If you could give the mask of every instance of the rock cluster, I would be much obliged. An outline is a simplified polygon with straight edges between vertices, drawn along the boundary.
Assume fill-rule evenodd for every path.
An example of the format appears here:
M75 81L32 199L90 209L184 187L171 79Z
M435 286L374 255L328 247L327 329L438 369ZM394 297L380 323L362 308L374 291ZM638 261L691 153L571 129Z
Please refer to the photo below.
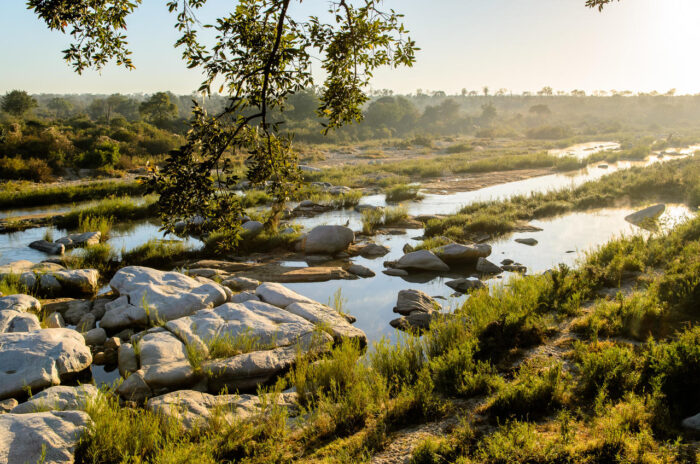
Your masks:
M438 315L441 308L439 304L432 298L423 292L416 290L411 289L407 290L401 290L398 295L397 303L393 311L403 316L389 322L391 326L400 330L407 331L420 331L428 329L432 320Z

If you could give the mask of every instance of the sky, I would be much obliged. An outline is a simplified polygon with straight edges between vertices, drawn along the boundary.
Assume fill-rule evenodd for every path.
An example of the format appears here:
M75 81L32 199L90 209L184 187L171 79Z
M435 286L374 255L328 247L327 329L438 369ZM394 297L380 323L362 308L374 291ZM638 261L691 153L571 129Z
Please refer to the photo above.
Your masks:
M372 85L373 89L389 89L402 94L436 90L457 93L462 89L479 90L485 85L492 89L506 88L514 93L538 90L548 85L557 90L599 90L666 91L675 87L678 93L700 93L700 61L697 56L700 45L700 0L625 0L611 5L602 13L584 7L585 0L385 0L384 6L405 14L404 22L420 49L415 66L409 69L383 69L376 72ZM50 30L27 9L23 0L0 0L0 94L16 88L35 93L149 93L166 90L179 94L189 94L198 87L202 77L195 71L186 70L179 51L172 47L179 34L173 29L174 18L166 11L165 0L146 0L129 19L127 32L136 70L127 71L112 64L101 72L89 71L79 76L63 61L61 50L66 49L70 38ZM199 18L206 22L229 11L236 2L232 0L210 0ZM327 8L327 0L304 0L295 10L300 14L322 14Z

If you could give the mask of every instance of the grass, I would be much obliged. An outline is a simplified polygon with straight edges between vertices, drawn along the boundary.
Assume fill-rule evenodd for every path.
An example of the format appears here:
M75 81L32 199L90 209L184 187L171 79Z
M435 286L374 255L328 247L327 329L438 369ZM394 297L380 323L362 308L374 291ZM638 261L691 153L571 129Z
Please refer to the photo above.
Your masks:
M0 209L20 208L86 201L100 199L110 196L122 197L142 195L145 191L145 186L137 182L109 181L102 181L70 185L59 185L46 187L24 182L8 182L0 192Z
M396 206L398 207L393 207L370 209L366 209L362 211L362 215L363 233L367 235L371 235L375 233L377 229L381 227L394 225L408 217L408 211L406 207L402 206Z
M181 241L171 241L152 239L147 242L131 250L122 252L122 265L126 266L133 265L138 265L159 268L169 267L176 262L191 258L198 253L191 246Z
M130 197L120 197L108 198L93 206L80 209L75 209L56 219L55 223L57 227L72 229L79 228L82 219L83 221L87 218L98 223L102 220L113 221L130 221L144 219L154 216L156 211L156 196L150 195L138 200Z
M399 184L389 188L385 191L386 195L386 201L391 203L395 203L408 200L419 200L423 198L419 193L420 186L416 185Z
M461 209L459 213L442 219L431 220L426 227L426 236L436 236L443 235L455 240L469 240L483 233L487 233L496 236L513 231L519 225L526 221L558 215L573 211L598 208L627 201L632 204L654 201L667 201L686 202L693 207L699 205L700 199L697 195L700 172L700 159L689 158L651 166L619 171L595 181L588 182L578 187L514 197L504 200L473 203Z
M100 232L100 239L103 241L108 239L114 222L114 217L96 217L88 215L79 215L78 232L82 233L89 232Z

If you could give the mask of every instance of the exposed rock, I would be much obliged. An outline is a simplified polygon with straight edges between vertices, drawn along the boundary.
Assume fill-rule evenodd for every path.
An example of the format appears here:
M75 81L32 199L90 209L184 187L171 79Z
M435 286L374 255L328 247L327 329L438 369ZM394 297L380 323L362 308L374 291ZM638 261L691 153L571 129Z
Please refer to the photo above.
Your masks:
M62 288L60 283L56 277L51 274L44 274L40 276L38 284L40 290L42 294L49 295L56 295L60 294Z
M358 276L367 278L370 277L374 277L376 274L370 269L364 266L356 264L352 264L351 266L347 268L347 271Z
M477 262L476 269L479 272L486 274L499 274L503 271L499 266L484 258L479 258Z
M417 312L390 321L390 325L396 329L409 332L410 331L423 331L428 329L432 321L437 313L433 311L429 313Z
M696 415L686 418L682 421L682 426L686 428L692 429L698 431L700 431L700 413L696 414Z
M236 395L213 395L192 390L182 390L151 398L147 404L148 409L165 417L173 419L182 424L187 431L196 427L201 428L207 426L210 418L215 411L222 414L224 419L230 422L233 418L244 419L254 415L259 412L262 404L259 396L246 394ZM277 405L285 407L293 411L296 395L292 393L284 393L275 398Z
M414 251L414 247L412 246L408 243L407 243L403 246L402 250L405 255Z
M295 345L268 350L251 352L225 359L206 361L202 368L209 373L208 386L209 391L217 392L226 388L230 391L253 391L260 385L267 384L285 372L293 365L297 358L298 349ZM313 339L315 339L320 335L315 334L305 337L304 344L311 345ZM321 337L331 337L326 334L320 334Z
M62 313L66 322L71 325L77 325L84 316L90 312L91 308L91 302L88 300L73 300L65 302L67 307L66 311L62 311Z
M518 243L530 246L534 246L538 244L537 240L533 238L516 238L514 241Z
M203 268L197 268L195 269L190 269L185 271L185 274L192 277L196 277L197 276L212 279L217 276L221 275L225 272L219 269Z
M234 291L254 290L260 285L260 281L244 277L232 276L222 281L221 284L229 288Z
M29 311L38 312L41 308L40 301L30 295L18 294L0 297L0 310L14 310L20 312L25 312Z
M77 410L84 410L88 401L98 395L98 390L94 385L88 384L77 386L57 386L51 387L33 396L27 401L20 404L9 412L13 414L25 414L48 410L54 411Z
M8 413L9 412L15 407L19 404L17 400L13 398L7 398L9 399L1 400L0 403L0 414Z
M316 303L315 301L301 295L277 283L266 282L258 287L256 290L256 294L261 300L277 307L284 308L294 303L300 302L305 303Z
M312 265L325 263L334 260L333 256L329 255L306 255L305 260L309 265Z
M106 311L106 304L113 300L106 298L99 298L94 300L92 306L91 313L95 316L96 320L101 320L104 315Z
M75 269L53 272L52 275L58 280L61 285L63 292L83 294L94 294L98 289L99 272L94 269Z
M27 463L68 464L74 462L74 450L82 433L91 421L87 413L80 411L53 411L29 414L6 414L0 415L0 462L22 464Z
M254 237L260 234L264 230L264 226L261 222L257 221L247 221L241 225L243 232L244 237L249 238Z
M414 312L418 312L429 313L440 307L438 303L432 298L423 292L418 290L409 289L399 291L396 305L393 310L393 311L402 315L408 315Z
M86 344L90 346L99 346L104 345L107 338L107 335L104 329L100 327L94 328L90 330L83 334Z
M327 328L331 333L336 341L340 341L344 339L356 339L362 347L367 344L366 334L361 330L351 325L346 318L335 310L327 306L316 303L306 303L300 302L294 303L286 307L285 310L317 325L321 325Z
M485 258L489 256L492 250L490 245L485 244L465 245L455 243L451 243L436 248L432 250L434 254L447 264L471 264L476 263L479 258Z
M56 240L55 243L64 245L65 249L71 249L77 247L86 247L94 245L99 244L101 239L101 234L98 230L97 232L88 232L77 234L71 234Z
M0 399L22 395L27 387L37 391L46 387L60 384L61 379L88 368L93 360L89 349L86 345L82 335L72 329L45 329L36 332L0 334Z
M651 221L655 221L660 216L664 213L665 209L666 208L664 204L657 204L636 212L625 217L626 221L638 226L644 225L644 223Z
M523 265L519 264L515 263L517 264L511 264L502 266L502 270L504 271L522 273L526 273L527 271L527 267Z
M235 294L231 297L230 302L233 303L242 303L246 301L260 301L259 297L255 293L246 291Z
M460 278L462 279L458 279L446 282L446 285L458 292L465 293L473 289L479 289L485 287L484 283L477 279Z
M126 377L130 374L137 371L139 368L139 362L133 347L129 342L120 346L118 352L118 366L121 377Z
M405 255L398 260L395 265L396 269L410 270L427 271L444 272L449 271L449 266L446 264L432 252L427 250L419 250Z
M61 244L49 242L45 240L40 240L29 243L29 247L48 254L59 255L64 254L65 250L65 245Z
M65 328L65 323L64 319L59 312L53 312L47 317L46 324L47 328Z
M152 391L146 382L143 377L143 371L139 370L128 376L117 389L116 391L120 396L126 400L141 403L143 402L152 396Z
M501 264L505 266L508 265L514 264L514 261L511 259L505 259L501 261Z
M28 332L42 329L36 314L23 312L12 310L0 310L0 333L9 333Z
M409 275L410 274L406 271L401 269L388 269L381 271L385 274L391 276L401 277L405 277Z
M130 266L119 270L111 280L109 285L121 296L115 300L106 304L107 310L99 325L108 330L116 330L134 326L145 326L156 320L167 321L192 314L200 309L217 306L225 302L227 298L225 290L214 282L203 284L178 272L164 272L144 267Z
M303 247L306 254L328 254L332 255L347 249L350 244L354 241L354 234L352 230L345 226L333 225L324 225L316 227L309 232L304 239Z
M389 248L385 246L373 243L369 243L361 248L359 251L360 255L367 258L380 257L385 255L389 253Z

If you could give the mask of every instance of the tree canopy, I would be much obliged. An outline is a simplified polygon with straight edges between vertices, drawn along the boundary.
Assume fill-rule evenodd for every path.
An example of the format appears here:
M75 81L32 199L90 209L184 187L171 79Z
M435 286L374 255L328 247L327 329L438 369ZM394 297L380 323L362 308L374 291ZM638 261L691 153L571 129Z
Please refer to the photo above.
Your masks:
M165 92L157 92L148 99L140 104L139 111L144 118L157 124L171 120L178 115L178 109L176 104L172 102L169 95Z
M159 207L165 230L173 231L176 222L198 216L207 218L214 228L231 231L227 245L234 246L239 237L239 223L243 210L232 188L239 180L226 155L234 151L248 153L248 179L255 185L265 186L276 201L268 224L272 224L299 176L291 134L285 131L282 122L287 100L294 94L317 84L319 99L318 113L325 118L323 130L327 131L361 119L361 107L369 98L365 91L375 69L382 66L412 65L416 48L396 12L380 10L381 0L327 0L327 15L303 17L292 13L301 0L240 0L231 11L211 24L201 24L196 14L207 0L166 0L167 9L175 15L175 25L181 34L174 46L181 48L187 67L200 69L206 75L198 91L208 96L217 91L228 96L228 103L220 113L209 115L196 101L186 144L172 154L150 181L151 187L160 194ZM29 0L28 5L50 28L72 35L75 41L63 54L78 73L92 67L99 69L111 61L128 68L133 67L125 33L126 19L140 4L140 0ZM198 37L205 28L216 32L215 44L208 45ZM323 82L316 82L310 66L318 60L325 75Z
M2 99L0 106L2 110L18 117L21 116L28 111L37 106L37 101L25 91L14 90L7 93Z

